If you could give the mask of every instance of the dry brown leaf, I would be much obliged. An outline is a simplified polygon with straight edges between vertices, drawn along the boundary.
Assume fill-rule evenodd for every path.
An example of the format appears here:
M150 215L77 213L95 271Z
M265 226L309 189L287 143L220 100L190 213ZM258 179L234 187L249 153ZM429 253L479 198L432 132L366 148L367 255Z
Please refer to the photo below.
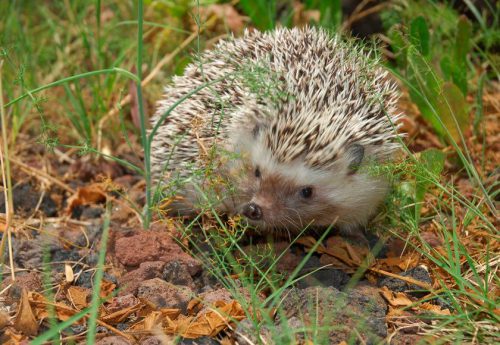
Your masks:
M386 319L395 318L399 318L407 314L407 312L402 310L403 309L396 308L389 305L388 307L388 311L386 315Z
M78 188L76 193L70 197L69 197L67 201L68 205L66 211L67 214L71 214L72 210L76 207L82 205L86 205L90 204L101 203L106 200L106 194L103 189L100 183L95 183L90 185L83 187Z
M198 315L196 317L180 315L176 320L166 317L167 326L165 331L170 334L177 334L187 338L193 339L205 336L209 336L213 337L226 328L234 321L239 321L246 318L245 314L239 303L235 301L228 303L221 301L217 301L214 305L218 308Z
M149 331L150 331L156 328L160 325L161 325L164 318L164 317L160 311L154 311L148 315L144 320L144 330Z
M0 310L0 330L7 326L11 324L10 318L8 312L7 314L4 310Z
M27 290L23 289L19 305L18 311L15 318L14 323L14 328L23 334L28 336L37 334L39 326L32 308L31 307L29 298Z
M68 264L66 262L64 267L65 269L65 276L66 282L70 283L74 281L74 273L72 267Z
M451 315L449 309L441 309L441 307L437 305L429 303L430 302L427 302L420 304L416 307L412 309L418 310L422 310L429 311L435 314L442 315Z
M127 319L129 315L138 311L142 306L140 304L136 304L138 305L128 307L114 312L109 314L103 315L100 316L100 319L104 322L108 324L115 325L122 322L126 319Z
M229 338L228 337L224 337L224 338L220 340L220 344L223 345L232 345L234 344L233 341Z
M407 295L401 292L394 292L390 290L385 286L380 289L381 294L387 301L391 306L396 307L405 307L410 306L414 304L411 300L411 299L407 297Z
M105 298L109 296L115 289L116 288L116 284L110 282L105 280L104 279L101 283L100 292L100 296L101 298Z
M75 307L76 309L80 310L88 306L88 304L87 299L91 292L91 290L90 289L78 286L70 286L67 291L67 296L68 298Z
M404 256L396 257L392 257L381 259L377 259L374 265L374 267L383 269L392 272L396 272L405 271L409 269L413 268L417 266L419 262L417 255L413 254L409 254ZM398 269L395 271L394 268Z
M3 344L4 345L19 345L23 344L24 345L28 343L29 338L23 334L19 334L14 328L10 327L8 327L5 331L4 333L5 337L9 337L9 341Z
M192 315L193 314L197 313L202 307L201 302L202 302L201 299L197 298L194 298L188 303L187 308L188 313ZM195 309L196 307L196 311Z
M46 319L49 315L48 306L51 305L55 310L56 316L59 320L64 321L74 315L77 311L66 305L62 303L56 303L47 301L45 297L41 294L35 292L31 292L27 295L29 296L29 300L33 306L33 310L35 315L37 319Z

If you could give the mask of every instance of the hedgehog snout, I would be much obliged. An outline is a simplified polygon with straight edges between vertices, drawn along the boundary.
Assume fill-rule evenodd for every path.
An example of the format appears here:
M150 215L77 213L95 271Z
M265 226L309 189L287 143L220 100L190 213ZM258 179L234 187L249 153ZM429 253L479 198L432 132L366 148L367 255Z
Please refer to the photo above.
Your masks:
M251 220L261 220L263 215L263 214L262 210L260 206L253 202L249 202L251 203L246 204L243 208L242 214L246 217Z

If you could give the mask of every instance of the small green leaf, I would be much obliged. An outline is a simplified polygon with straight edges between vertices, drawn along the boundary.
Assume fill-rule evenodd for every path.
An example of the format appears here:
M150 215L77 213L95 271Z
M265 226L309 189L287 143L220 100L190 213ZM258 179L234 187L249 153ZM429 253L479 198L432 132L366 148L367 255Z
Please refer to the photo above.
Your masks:
M437 97L436 109L448 133L456 142L460 142L461 134L467 127L469 123L468 109L468 105L464 96L456 85L450 82L445 82L442 87L442 92L439 97Z
M452 80L460 89L464 96L466 96L468 87L467 82L467 55L470 50L471 45L472 27L471 23L465 16L461 16L458 22L456 38L454 50L454 62L452 68Z
M452 65L451 66L451 74L453 83L457 86L464 96L468 95L467 94L468 85L467 74L467 66L456 63Z
M468 124L468 106L464 96L456 85L450 81L444 82L436 74L427 60L413 47L409 47L408 52L408 59L409 65L408 78L410 82L414 87L410 88L410 96L421 112L422 117L431 123L434 128L439 135L446 138L452 137L456 142L460 142L460 132L464 130Z
M452 71L451 60L448 56L446 56L441 59L440 64L441 71L445 80L450 80L452 75Z
M457 31L455 47L455 57L457 62L465 65L467 55L469 51L471 46L472 26L470 22L466 17L462 15L459 19L457 27Z
M419 16L412 21L410 25L410 42L417 47L421 54L425 56L429 56L430 52L430 47L429 43L430 39L429 29L425 20L423 16Z

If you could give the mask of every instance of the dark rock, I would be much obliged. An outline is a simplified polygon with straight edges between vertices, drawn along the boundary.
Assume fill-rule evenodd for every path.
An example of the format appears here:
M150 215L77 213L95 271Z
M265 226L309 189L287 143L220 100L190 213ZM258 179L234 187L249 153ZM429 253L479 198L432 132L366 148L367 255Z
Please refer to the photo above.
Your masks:
M385 318L387 307L384 301L380 296L377 288L366 286L355 288L346 293L331 287L311 287L304 289L291 289L282 302L283 310L288 319L296 317L304 321L306 326L318 326L318 337L328 337L331 344L336 344L354 337L356 339L360 337L367 343L379 343L387 336L387 329Z
M194 289L194 282L192 277L190 273L189 274L189 269L185 263L180 261L172 261L164 265L165 266L163 270L162 276L164 280L176 285L181 285L188 286Z
M366 233L365 231L365 236L368 242L371 252L377 258L383 258L387 257L388 249L388 248L384 240L379 237L375 234L371 232L367 231Z
M163 277L162 276L165 263L161 261L154 261L152 262L144 262L140 264L139 268L129 272L119 278L118 284L121 288L120 295L132 294L136 294L140 283L146 280Z
M385 286L392 291L397 292L404 292L416 297L421 297L425 296L428 292L421 287L414 284L410 284L402 280L395 278L390 277L386 277L379 280L378 284L380 287ZM399 274L405 277L409 277L427 284L432 285L432 279L427 269L423 266L419 266Z
M3 281L1 285L1 290L5 289L9 285L11 285L7 293L7 299L11 301L18 300L21 296L23 290L39 292L43 290L43 281L40 273L32 271L32 272L21 274L16 274L16 278L14 282L10 276Z
M81 214L81 218L84 219L91 219L100 218L103 213L104 213L104 209L101 207L86 206L83 210Z
M189 301L194 297L192 290L184 286L176 286L158 278L147 280L140 283L137 290L137 297L146 299L158 308L177 308L182 310L185 312Z
M350 276L342 270L330 268L327 268L316 271L312 273L302 270L300 275L304 277L297 282L297 287L301 289L314 286L330 286L334 287L339 290L342 290L349 281L350 280Z
M15 212L21 214L28 216L32 214L35 211L40 200L41 194L31 183L21 183L13 187L13 203ZM48 217L53 217L57 215L57 206L53 199L52 200L46 193L42 198L38 210ZM0 192L0 213L5 213L5 203L4 194Z

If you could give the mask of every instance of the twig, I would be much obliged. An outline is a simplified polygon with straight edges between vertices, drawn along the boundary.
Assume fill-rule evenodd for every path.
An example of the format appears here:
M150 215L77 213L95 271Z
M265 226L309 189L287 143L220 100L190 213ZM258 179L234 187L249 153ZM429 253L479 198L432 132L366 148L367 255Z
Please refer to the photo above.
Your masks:
M427 290L431 290L432 286L431 285L412 278L411 277L407 277L396 274L382 270L381 270L374 268L368 268L368 271L369 270L376 273L384 275L401 280L414 285L418 286Z
M11 162L17 165L23 170L27 173L43 181L44 179L49 181L55 184L65 190L71 193L76 193L76 191L68 185L62 182L56 178L48 174L41 170L35 169L20 161L16 159L12 158L11 157Z
M389 5L389 3L387 2L383 2L379 4L371 7L363 11L358 11L358 13L354 12L353 13L341 26L341 31L344 31L350 28L352 24L361 19L374 13L376 13L380 11ZM369 2L371 1L366 1L366 5ZM363 4L362 2L360 5Z

